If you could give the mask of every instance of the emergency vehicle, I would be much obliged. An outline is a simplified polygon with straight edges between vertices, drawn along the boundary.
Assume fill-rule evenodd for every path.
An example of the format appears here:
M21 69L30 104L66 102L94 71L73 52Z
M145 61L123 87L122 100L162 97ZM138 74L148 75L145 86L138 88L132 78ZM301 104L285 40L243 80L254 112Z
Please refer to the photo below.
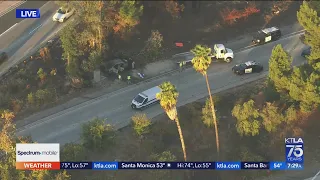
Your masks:
M253 42L253 44L257 45L266 43L277 40L281 37L281 32L279 28L275 27L273 27L269 28L263 29L259 31L255 34L254 34L252 42Z
M232 70L235 74L240 75L252 73L258 73L263 71L263 66L260 64L254 61L247 61L247 62L239 64L233 67Z

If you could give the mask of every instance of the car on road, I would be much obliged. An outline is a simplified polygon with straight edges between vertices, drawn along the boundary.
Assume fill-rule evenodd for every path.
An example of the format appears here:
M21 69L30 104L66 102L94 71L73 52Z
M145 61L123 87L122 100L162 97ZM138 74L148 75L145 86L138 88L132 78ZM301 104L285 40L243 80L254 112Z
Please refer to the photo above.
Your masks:
M151 88L140 93L133 99L131 105L132 109L138 109L142 110L142 109L147 107L159 101L156 97L156 94L161 92L161 90L159 86L154 86L156 87Z
M63 22L69 18L70 18L70 16L74 13L74 9L68 8L62 8L62 7L58 9L52 18L53 20L54 21Z
M106 63L105 63L104 67L108 74L117 74L127 69L128 67L128 60L122 59L115 59L110 61L109 61Z
M7 53L2 51L0 51L0 65L6 61L7 61L8 57Z
M232 70L235 74L240 75L252 73L258 73L263 71L263 66L260 64L254 61L247 61L247 62L236 65L232 68Z
M307 47L309 48L304 49L301 54L301 56L305 58L311 54L311 47Z
M254 34L252 42L253 44L258 45L264 44L266 43L280 39L281 35L281 32L279 28L277 27L273 27L269 28L266 28L261 30Z

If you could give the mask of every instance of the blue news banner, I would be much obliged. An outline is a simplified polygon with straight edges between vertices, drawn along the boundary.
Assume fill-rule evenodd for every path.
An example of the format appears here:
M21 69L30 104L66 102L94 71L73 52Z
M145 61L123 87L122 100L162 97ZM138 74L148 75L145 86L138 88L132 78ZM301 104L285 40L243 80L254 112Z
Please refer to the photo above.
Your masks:
M161 170L167 169L167 170L171 169L175 169L175 170L179 169L202 170L245 170L249 169L254 170L254 169L259 170L263 169L270 170L286 170L287 168L285 162L61 162L60 169L73 169L75 170L80 169L103 170L117 170L148 169Z
M303 142L302 138L285 138L285 144L286 160L277 162L60 162L60 169L85 169L102 170L106 170L147 169L153 169L157 170L166 169L187 169L194 170L198 169L205 170L244 170L250 169L255 170L263 169L270 170L302 170L304 167L304 155Z
M40 18L40 9L16 9L16 18Z

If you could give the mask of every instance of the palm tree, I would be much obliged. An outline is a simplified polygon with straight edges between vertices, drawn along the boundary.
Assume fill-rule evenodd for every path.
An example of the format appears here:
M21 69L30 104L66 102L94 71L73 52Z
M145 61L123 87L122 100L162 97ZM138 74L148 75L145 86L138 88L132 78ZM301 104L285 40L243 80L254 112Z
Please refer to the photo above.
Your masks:
M205 78L208 91L210 99L211 104L211 108L216 137L216 143L218 158L219 156L220 145L219 142L219 137L217 123L214 105L212 97L209 83L208 79L207 70L209 67L212 61L210 56L208 55L211 54L211 48L204 46L200 45L196 45L191 51L194 55L194 57L192 60L193 68L198 72L202 74Z
M187 161L186 149L183 136L182 131L178 117L177 109L176 107L179 94L176 89L174 85L169 82L163 82L160 86L161 92L156 95L156 96L158 100L159 98L161 107L162 107L168 116L171 120L176 122L176 123L180 138L182 149L184 156L184 160Z

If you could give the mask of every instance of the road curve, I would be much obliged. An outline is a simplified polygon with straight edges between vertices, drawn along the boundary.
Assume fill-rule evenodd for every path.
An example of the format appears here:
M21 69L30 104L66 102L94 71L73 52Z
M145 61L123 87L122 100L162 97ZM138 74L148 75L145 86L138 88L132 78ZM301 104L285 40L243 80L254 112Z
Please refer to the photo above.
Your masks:
M8 3L12 5L12 7L7 7L9 8L4 11L1 11L0 14L0 35L15 24L20 22L24 19L20 19L16 18L16 9L38 9L44 5L47 1L21 1L19 2L10 2ZM0 2L1 7L3 5L1 4L4 2ZM6 5L4 4L3 4L4 7Z
M118 128L126 126L130 121L130 117L137 112L131 109L130 104L132 98L140 92L157 85L164 81L170 81L175 84L180 94L178 105L180 106L194 101L207 96L207 92L205 82L203 77L192 69L188 69L180 74L175 74L158 79L144 84L134 85L120 92L111 94L107 94L94 100L92 100L39 120L22 128L18 129L17 134L23 136L30 135L36 142L57 143L64 144L73 141L79 140L81 129L81 125L86 122L95 117L106 118L106 122L111 124ZM299 40L300 33L287 37L276 42L244 50L235 54L235 58L233 62L229 64L215 64L211 66L208 72L210 82L213 93L258 79L266 75L268 67L268 62L273 46L279 43L294 57L294 64L300 64L306 61L300 56L301 50L306 47ZM237 76L231 73L231 67L238 63L249 60L254 60L263 64L265 71L260 74L254 74L242 76ZM143 111L151 118L152 118L164 112L159 105L155 105Z
M4 62L0 67L0 76L2 75L13 66L22 61L24 57L31 55L35 51L40 47L42 43L47 41L66 25L66 23L59 23L53 22L51 18L54 13L58 7L52 0L42 6L40 9L41 17L40 19L25 19L15 25L7 31L3 33L0 37L0 49L4 49L8 53L9 57L8 61ZM11 11L5 15L0 18L1 19L9 15L15 11ZM21 6L23 6L28 3L26 3ZM12 14L10 17L12 18ZM15 20L15 14L14 17Z

